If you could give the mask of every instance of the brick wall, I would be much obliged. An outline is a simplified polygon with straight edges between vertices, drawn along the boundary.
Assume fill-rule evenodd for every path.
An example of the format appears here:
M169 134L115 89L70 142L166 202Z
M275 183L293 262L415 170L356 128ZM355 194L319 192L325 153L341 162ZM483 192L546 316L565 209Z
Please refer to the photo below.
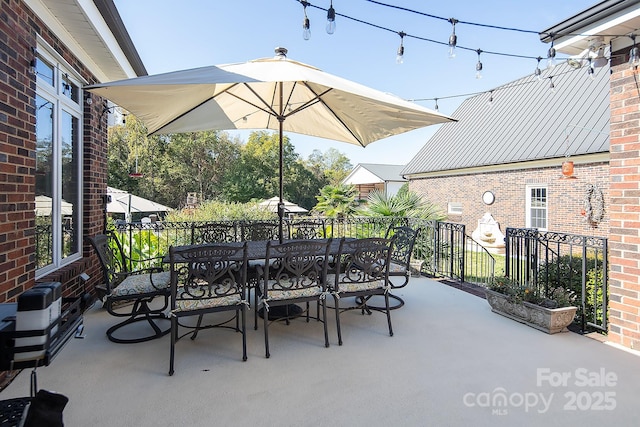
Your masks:
M21 293L35 284L35 122L34 101L36 84L34 75L29 73L30 62L34 57L31 49L37 46L36 39L37 33L90 83L97 81L80 62L33 13L21 0L0 0L0 302L13 301ZM101 117L102 99L93 96L93 104L85 110L83 121L84 132L84 223L83 236L96 234L103 229L103 207L101 196L106 190L107 169L106 164L106 126L102 129L97 125ZM60 280L64 282L63 292L65 296L77 296L82 292L81 285L77 279L77 272L85 271L92 276L91 285L100 279L97 260L86 243L83 247L84 259L54 272L38 281Z
M636 350L640 349L640 167L640 114L639 110L640 96L637 83L640 76L625 63L612 67L611 83L610 188L611 194L609 259L610 265L609 290L609 340Z
M461 203L462 207L462 215L448 215L449 221L465 224L469 235L477 228L479 219L487 212L491 213L504 233L506 227L526 227L526 189L529 184L538 184L547 186L548 210L548 230L576 234L606 237L609 230L608 208L609 204L609 184L608 167L606 163L588 164L576 164L574 174L578 179L561 179L561 160L557 167L552 167L472 174L456 176L427 178L410 181L410 189L425 195L429 201L441 207L446 215L449 202ZM603 220L596 224L587 222L583 213L585 200L589 184L596 186L603 192L605 209ZM482 196L485 191L493 191L496 201L491 205L485 205L482 200Z

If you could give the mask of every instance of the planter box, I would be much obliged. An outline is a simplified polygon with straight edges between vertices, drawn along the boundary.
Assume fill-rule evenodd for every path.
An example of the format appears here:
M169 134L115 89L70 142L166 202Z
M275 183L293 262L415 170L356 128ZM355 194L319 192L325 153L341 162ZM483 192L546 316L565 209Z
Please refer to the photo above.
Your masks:
M526 302L519 303L511 301L506 295L486 289L486 298L493 312L497 313L550 334L566 331L567 326L573 322L576 313L577 307L567 307L550 309Z

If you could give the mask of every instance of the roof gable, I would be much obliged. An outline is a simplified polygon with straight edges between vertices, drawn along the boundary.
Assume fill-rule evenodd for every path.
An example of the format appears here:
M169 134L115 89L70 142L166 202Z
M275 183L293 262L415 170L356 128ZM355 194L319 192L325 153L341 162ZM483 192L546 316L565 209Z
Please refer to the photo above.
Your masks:
M577 70L572 68L565 62L550 70L544 70L540 82L535 76L530 75L497 88L491 93L483 93L465 100L452 116L459 121L443 124L402 171L404 175L522 162L576 155L609 152L609 67L596 68L595 79L590 79L585 68ZM487 105L490 97L494 97L492 106ZM551 80L555 87L555 94L550 89Z
M401 173L405 166L401 165L374 164L366 163L359 163L352 171L342 182L346 184L358 184L379 182L402 181L407 181L402 177Z

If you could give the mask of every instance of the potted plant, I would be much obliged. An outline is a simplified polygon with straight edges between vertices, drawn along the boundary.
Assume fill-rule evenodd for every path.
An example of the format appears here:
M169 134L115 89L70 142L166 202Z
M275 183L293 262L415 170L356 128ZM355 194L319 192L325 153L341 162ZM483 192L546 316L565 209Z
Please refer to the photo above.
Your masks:
M566 331L567 326L573 322L577 308L574 304L575 300L575 295L571 290L561 287L549 289L544 294L539 287L524 285L507 277L497 277L485 291L487 300L493 312L515 320L550 334Z

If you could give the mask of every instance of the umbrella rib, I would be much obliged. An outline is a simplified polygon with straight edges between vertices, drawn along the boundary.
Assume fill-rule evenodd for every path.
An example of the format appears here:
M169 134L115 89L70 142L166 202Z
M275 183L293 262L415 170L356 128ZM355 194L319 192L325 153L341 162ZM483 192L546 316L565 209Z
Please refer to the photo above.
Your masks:
M322 103L325 107L342 126L362 147L366 146L357 135L352 132L351 130L344 122L334 111L327 103L321 98L333 89L330 88L318 95L305 81L303 83L309 91L315 95L316 102L310 103L306 106L301 107L299 110L305 108L318 102Z

